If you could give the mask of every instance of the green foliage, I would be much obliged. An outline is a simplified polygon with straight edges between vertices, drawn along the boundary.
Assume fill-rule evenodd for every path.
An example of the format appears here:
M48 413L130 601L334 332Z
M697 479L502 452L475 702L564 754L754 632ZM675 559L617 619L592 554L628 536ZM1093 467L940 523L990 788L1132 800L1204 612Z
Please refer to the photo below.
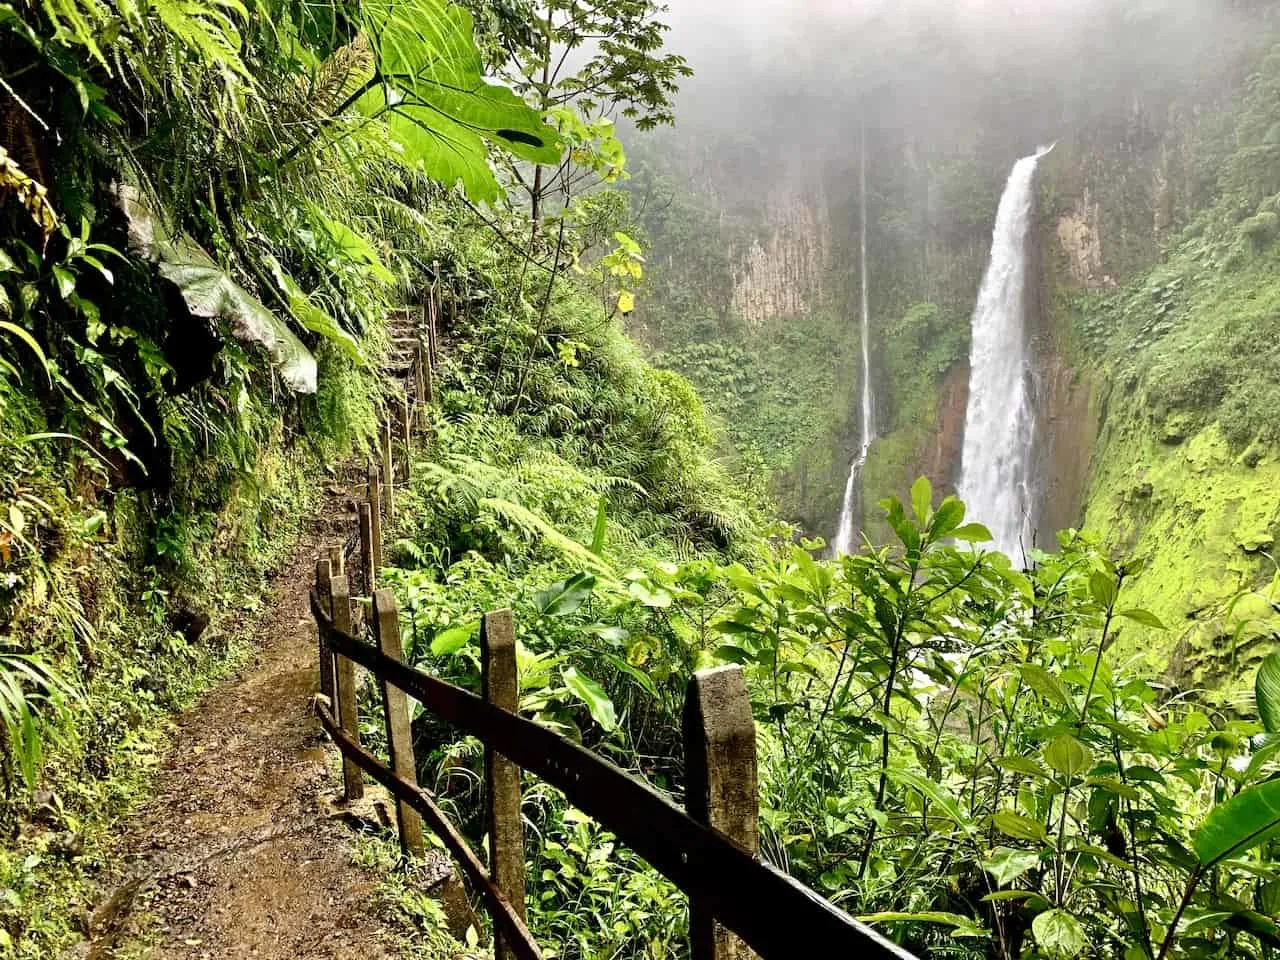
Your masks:
M1256 702L1261 721L1267 733L1272 734L1280 733L1280 651L1269 655L1259 668L1255 681Z
M694 385L712 413L745 484L769 488L778 499L785 514L794 515L804 509L801 501L781 478L800 470L815 450L828 447L836 405L831 400L841 392L830 357L843 349L839 334L834 332L830 316L814 313L782 322L745 347L725 338L676 346L658 355L657 362L680 372Z
M952 917L986 930L996 956L1022 957L1033 944L1047 956L1210 956L1224 948L1234 956L1260 956L1270 941L1213 929L1200 920L1218 911L1246 912L1265 853L1251 862L1226 861L1270 837L1269 785L1274 749L1250 738L1257 724L1212 719L1191 704L1161 701L1146 681L1123 679L1101 655L1123 622L1153 623L1147 613L1121 606L1130 569L1108 563L1079 535L1064 536L1062 557L1037 556L1038 568L1026 575L1012 571L1004 558L947 545L947 536L981 540L985 531L962 528L963 508L953 499L931 508L927 483L913 489L910 509L893 499L883 504L897 546L822 564L795 547L756 569L726 572L740 596L712 626L726 638L716 655L747 666L757 704L765 766L763 825L770 855L834 896L857 903L924 956L951 937L961 950L965 934Z
M516 90L550 105L572 100L583 116L607 115L617 111L643 129L674 122L673 103L680 79L693 75L682 56L662 50L668 28L660 18L667 8L653 0L614 0L599 2L470 0L468 4L492 25L496 45L495 58ZM590 48L590 56L566 59L563 51ZM609 41L591 50L589 41L604 37Z
M386 119L391 135L406 149L407 157L450 186L459 181L474 200L495 201L502 192L489 167L485 140L499 144L518 158L534 163L556 163L560 160L559 137L534 110L508 88L484 81L481 55L474 41L472 16L464 9L444 0L411 0L407 3L384 0L367 0L359 5L359 28L373 49L374 72L364 86L368 92L357 105L368 117Z
M0 752L6 776L15 759L28 789L34 789L38 783L43 764L43 728L51 719L41 715L46 712L65 713L67 700L74 698L75 691L49 666L37 657L0 648Z
M880 338L883 345L883 391L887 393L888 403L895 414L890 426L894 428L905 426L925 415L921 407L936 394L936 386L955 362L968 354L968 332L960 317L946 315L934 303L918 303L910 306L901 317L889 323Z
M321 466L348 457L370 439L387 386L379 377L387 311L416 299L431 277L420 253L437 227L424 213L460 175L474 196L497 201L501 192L488 158L491 145L528 160L557 161L558 135L513 93L484 81L469 15L446 3L331 5L215 0L205 3L54 0L37 4L0 4L0 128L0 474L0 829L16 839L0 859L0 955L27 958L61 953L86 902L85 874L101 869L105 825L135 797L165 716L238 661L237 645L185 626L252 608L264 588L260 576L290 548ZM87 854L71 860L46 850L55 829L84 836ZM367 110L360 96L394 87L400 98L385 110ZM30 827L32 797L51 795L58 809L39 813L50 829Z
M1143 655L1149 666L1190 688L1216 688L1215 698L1234 698L1241 679L1269 653L1274 625L1262 597L1275 569L1267 555L1275 537L1274 455L1280 436L1274 427L1280 417L1279 286L1276 281L1276 249L1270 238L1277 184L1268 136L1280 117L1273 94L1280 60L1274 51L1262 58L1236 100L1203 130L1198 126L1187 152L1199 185L1187 226L1169 237L1160 265L1140 272L1118 290L1074 296L1065 304L1083 346L1081 363L1103 370L1110 385L1095 406L1103 427L1095 449L1084 524L1148 563L1130 587L1136 602L1156 613L1171 629L1162 639L1136 632L1120 642L1121 653ZM1241 603L1251 607L1247 618L1235 615ZM1242 591L1253 596L1249 601L1232 601Z
M989 537L953 497L937 503L924 480L914 485L908 505L891 498L882 504L894 544L834 561L815 561L809 548L763 540L749 561L694 559L677 566L648 555L625 575L573 572L574 557L499 566L472 554L441 571L391 572L404 595L415 660L457 682L479 683L472 625L486 607L512 605L519 625L522 710L631 766L644 756L643 772L660 787L678 786L678 719L684 681L695 667L725 661L744 665L756 715L761 759L762 841L768 857L925 957L974 951L980 937L993 957L1157 957L1266 956L1272 833L1276 830L1275 745L1256 722L1216 716L1141 679L1128 679L1102 654L1119 633L1161 627L1157 618L1125 601L1137 565L1114 565L1078 533L1063 534L1060 555L1035 554L1036 569L1018 573L1004 557L965 546ZM565 957L591 956L643 931L648 956L676 957L682 949L653 912L665 886L640 870L549 791L538 790L526 811L538 828L535 923ZM444 731L425 724L418 735L431 769L457 776L456 756ZM578 536L591 530L589 494L576 509ZM587 903L600 920L588 928L574 916ZM622 570L615 544L604 558Z
M561 957L627 956L649 960L683 955L687 938L688 913L687 898L617 841L615 837L572 808L562 808L551 819L550 832L529 863L530 875L539 878L539 891L530 904L533 927L543 943Z
M1220 142L1202 146L1216 182L1212 199L1173 244L1164 264L1131 282L1120 294L1086 301L1078 325L1090 346L1117 356L1115 378L1138 386L1125 389L1158 431L1174 420L1168 434L1184 436L1216 420L1232 444L1241 449L1256 437L1269 444L1276 439L1271 426L1280 410L1280 394L1276 393L1275 318L1280 292L1274 281L1276 254L1271 245L1277 226L1274 197L1280 189L1280 168L1273 170L1277 146L1267 139L1280 117L1273 94L1280 77L1280 52L1273 52L1263 59L1228 119L1235 126L1235 148L1224 153Z

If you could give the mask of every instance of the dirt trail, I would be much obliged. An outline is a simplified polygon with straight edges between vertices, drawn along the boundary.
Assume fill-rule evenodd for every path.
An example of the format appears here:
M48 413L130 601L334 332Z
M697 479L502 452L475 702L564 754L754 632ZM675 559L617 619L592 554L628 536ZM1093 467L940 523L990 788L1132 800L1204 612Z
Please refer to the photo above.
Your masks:
M315 635L305 597L313 578L317 546L335 542L351 523L343 508L349 496L334 487L292 560L278 573L259 612L239 627L253 636L259 649L240 674L216 688L181 719L151 800L120 827L124 875L113 901L99 908L97 938L80 954L96 960L140 955L151 960L356 960L387 960L394 956L394 929L373 907L376 880L352 861L349 830L332 807L340 784L329 772L329 756L309 707L317 685Z

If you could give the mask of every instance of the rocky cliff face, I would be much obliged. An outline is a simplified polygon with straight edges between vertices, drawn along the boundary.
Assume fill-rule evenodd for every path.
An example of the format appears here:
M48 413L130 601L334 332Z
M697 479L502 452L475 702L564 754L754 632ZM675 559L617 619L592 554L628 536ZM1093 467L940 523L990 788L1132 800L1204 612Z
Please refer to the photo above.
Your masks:
M744 247L731 253L733 287L731 311L756 330L776 318L812 313L824 301L824 277L832 258L829 215L824 195L819 187L796 186L774 188L766 197L762 206L760 226L752 232Z
M1100 206L1086 188L1072 208L1057 217L1054 230L1071 281L1082 289L1100 289L1116 286L1115 278L1105 272L1102 249Z

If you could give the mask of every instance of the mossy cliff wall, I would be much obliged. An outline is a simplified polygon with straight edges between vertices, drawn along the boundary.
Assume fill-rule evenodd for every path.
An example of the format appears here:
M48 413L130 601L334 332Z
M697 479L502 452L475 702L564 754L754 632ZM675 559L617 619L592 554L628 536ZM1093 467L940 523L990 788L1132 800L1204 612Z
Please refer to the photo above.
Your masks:
M730 133L661 134L638 141L631 149L631 203L651 252L646 291L627 327L661 363L687 376L703 397L722 438L721 456L740 474L757 479L771 491L783 516L813 533L828 533L839 511L849 450L857 443L856 269L849 253L857 249L844 194L820 168Z
M1116 554L1142 562L1140 571L1126 582L1126 603L1155 612L1169 629L1159 632L1130 623L1118 635L1113 655L1141 659L1144 667L1183 687L1230 689L1270 649L1280 628L1268 591L1276 569L1270 555L1280 520L1280 483L1275 416L1280 413L1280 294L1274 238L1266 220L1280 186L1274 136L1280 117L1280 51L1247 58L1218 88L1149 105L1135 104L1130 121L1105 137L1097 131L1071 138L1047 163L1043 194L1046 304L1053 326L1064 332L1063 354L1092 385L1080 434L1099 428L1091 450L1082 525Z

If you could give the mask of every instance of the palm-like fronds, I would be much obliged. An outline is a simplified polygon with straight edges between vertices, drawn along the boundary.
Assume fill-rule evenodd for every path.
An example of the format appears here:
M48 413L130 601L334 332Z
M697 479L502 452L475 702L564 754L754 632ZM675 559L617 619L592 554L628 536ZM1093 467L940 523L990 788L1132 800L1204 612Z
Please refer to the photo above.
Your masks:
M40 727L41 707L59 707L75 696L74 686L61 678L46 662L35 656L18 652L8 648L0 648L0 722L3 726L9 751L15 757L29 786L35 786L43 756L43 746Z
M98 43L99 38L111 19L118 18L129 28L145 35L163 34L205 64L248 80L250 75L241 55L241 37L237 24L248 19L250 12L240 0L149 0L143 3L121 2L108 3L103 0L41 0L41 8L55 29L55 36L66 43L82 46L105 67L108 63Z

